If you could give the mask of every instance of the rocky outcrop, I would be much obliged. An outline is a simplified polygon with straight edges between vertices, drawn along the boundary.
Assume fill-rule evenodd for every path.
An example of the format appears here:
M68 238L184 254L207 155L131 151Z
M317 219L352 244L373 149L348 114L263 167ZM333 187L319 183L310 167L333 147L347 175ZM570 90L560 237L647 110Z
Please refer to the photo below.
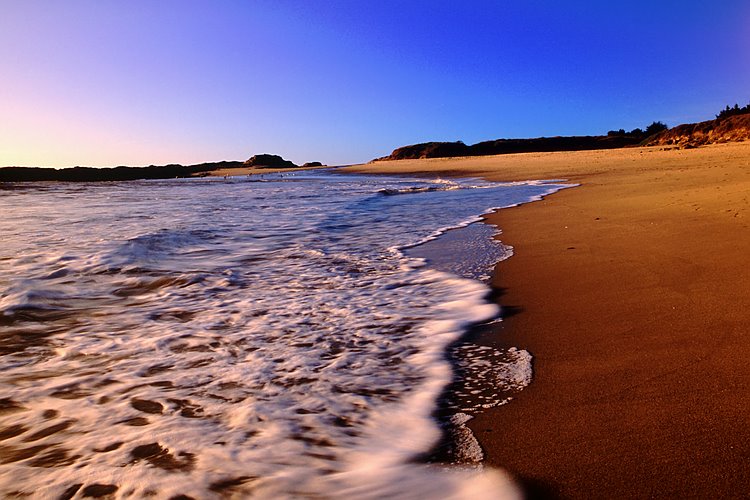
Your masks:
M245 167L266 168L295 168L298 166L290 161L283 159L281 156L269 154L261 154L253 156L243 163Z
M320 162L316 161L312 162L307 162L302 165L302 167L321 167L324 165Z
M432 158L447 157L470 156L469 146L460 141L455 142L430 142L404 146L396 149L388 156L381 158L376 160L390 160L409 159Z
M715 143L736 142L750 140L750 114L742 114L691 124L683 124L662 132L648 139L644 144L650 146L671 146L685 148L690 148Z

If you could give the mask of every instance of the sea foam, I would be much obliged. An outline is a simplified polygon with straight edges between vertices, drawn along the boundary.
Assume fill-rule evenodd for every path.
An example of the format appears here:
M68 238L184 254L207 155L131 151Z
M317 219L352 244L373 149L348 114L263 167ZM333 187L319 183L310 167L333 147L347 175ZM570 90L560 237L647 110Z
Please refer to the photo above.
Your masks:
M0 491L3 495L78 496L107 492L117 497L227 496L430 497L513 497L518 493L502 472L415 463L440 439L441 429L432 417L440 394L455 377L445 352L472 324L496 318L498 307L486 301L487 285L454 272L425 266L405 249L433 239L452 227L468 226L489 209L520 203L551 192L562 186L536 183L500 185L473 180L445 182L446 189L431 189L441 181L319 174L266 177L265 182L193 180L76 185L19 186L0 200L4 245L0 259L1 374L0 427ZM466 348L466 380L488 378L494 384L528 384L530 362L524 350L489 355ZM477 411L458 401L456 414ZM383 190L398 190L405 196L383 196Z

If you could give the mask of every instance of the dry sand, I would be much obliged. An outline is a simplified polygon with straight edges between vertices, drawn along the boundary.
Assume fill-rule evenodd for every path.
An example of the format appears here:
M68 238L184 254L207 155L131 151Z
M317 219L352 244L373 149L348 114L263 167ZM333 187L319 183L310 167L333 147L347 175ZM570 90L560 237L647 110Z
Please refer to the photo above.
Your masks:
M750 143L736 143L684 150L649 148L372 163L347 169L351 171L477 176L495 180L568 179L582 184L537 202L498 212L488 219L502 228L501 240L515 248L515 255L497 266L494 281L507 315L499 328L480 340L490 345L522 347L534 354L534 380L512 403L489 411L473 420L472 427L486 451L488 463L508 469L526 485L531 496L587 498L678 497L736 497L750 494Z

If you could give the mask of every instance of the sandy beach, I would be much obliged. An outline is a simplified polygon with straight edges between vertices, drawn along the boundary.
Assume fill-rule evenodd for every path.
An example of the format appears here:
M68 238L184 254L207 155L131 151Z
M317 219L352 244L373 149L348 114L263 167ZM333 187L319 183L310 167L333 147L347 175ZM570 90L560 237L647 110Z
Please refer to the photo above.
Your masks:
M649 148L380 162L347 168L359 172L410 173L439 176L479 176L492 180L564 179L581 184L538 202L500 211L487 219L502 228L501 241L514 247L515 256L498 264L493 283L506 314L502 325L479 340L489 345L521 347L534 355L534 379L510 404L486 412L470 424L486 452L487 463L507 469L525 485L530 496L575 498L650 497L738 497L750 490L750 429L746 423L750 400L750 268L750 143L734 143L685 150Z

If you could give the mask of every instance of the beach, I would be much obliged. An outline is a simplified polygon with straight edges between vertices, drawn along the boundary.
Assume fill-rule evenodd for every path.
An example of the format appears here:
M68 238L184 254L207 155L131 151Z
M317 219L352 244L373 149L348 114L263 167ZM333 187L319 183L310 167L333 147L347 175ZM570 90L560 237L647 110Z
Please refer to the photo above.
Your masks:
M478 341L489 346L517 346L533 354L533 382L510 403L478 415L470 424L485 451L487 464L506 469L524 485L530 497L740 497L750 486L750 430L747 425L750 342L750 268L750 143L733 143L690 149L634 148L611 150L378 162L347 168L351 172L406 173L434 176L476 176L491 180L565 179L581 186L556 193L541 201L498 211L486 219L501 228L500 241L515 248L513 257L499 263L492 281L504 311L504 321Z

